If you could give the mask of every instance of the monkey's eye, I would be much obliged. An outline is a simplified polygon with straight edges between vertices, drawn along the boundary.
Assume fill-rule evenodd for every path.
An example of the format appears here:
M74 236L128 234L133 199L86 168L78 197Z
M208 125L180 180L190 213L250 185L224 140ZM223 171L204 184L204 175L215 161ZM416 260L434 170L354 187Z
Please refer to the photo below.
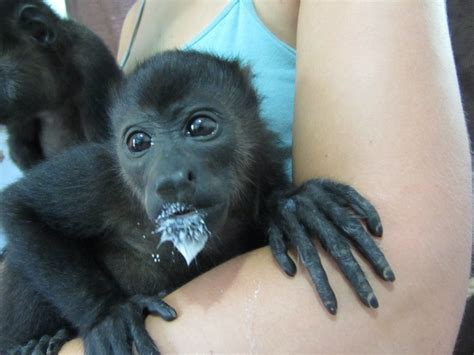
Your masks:
M210 136L216 134L218 127L217 122L212 118L203 115L199 115L192 118L187 124L185 130L187 136L194 137L205 137Z
M135 153L143 151L147 149L152 145L152 141L150 136L147 134L143 132L139 132L135 131L137 132L133 132L128 136L127 141L127 145L130 152Z

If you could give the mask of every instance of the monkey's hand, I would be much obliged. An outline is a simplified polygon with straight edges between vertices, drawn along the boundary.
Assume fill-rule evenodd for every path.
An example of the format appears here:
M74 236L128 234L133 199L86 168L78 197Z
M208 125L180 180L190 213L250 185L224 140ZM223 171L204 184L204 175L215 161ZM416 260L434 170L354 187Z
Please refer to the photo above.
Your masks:
M378 237L382 237L383 229L379 216L374 207L363 197L359 193L349 186L329 180L321 179L314 179L306 182L297 188L286 191L279 191L271 197L268 205L270 214L267 227L267 234L272 252L281 268L292 277L296 272L296 266L292 259L288 256L287 249L288 244L296 249L297 254L308 271L325 306L331 314L335 314L337 310L337 301L321 263L320 258L309 235L315 236L334 259L353 287L364 304L372 308L378 308L378 301L360 266L351 253L349 239L353 244L371 264L378 275L387 281L395 281L395 276L383 254L362 224L362 220L366 222L367 229L372 234Z
M157 348L152 339L145 328L144 321L144 317L149 314L157 315L168 321L175 319L177 315L175 310L158 297L139 296L133 296L130 301L113 306L110 310L109 314L83 335L85 346L85 350L86 354L94 355L123 354L132 354L133 345L138 354L154 355L159 353Z

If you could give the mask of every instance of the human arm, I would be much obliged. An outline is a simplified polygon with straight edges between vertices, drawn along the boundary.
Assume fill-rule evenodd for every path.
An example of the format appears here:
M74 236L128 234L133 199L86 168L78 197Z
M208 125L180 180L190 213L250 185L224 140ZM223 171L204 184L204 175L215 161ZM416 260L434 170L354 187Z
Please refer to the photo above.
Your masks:
M295 180L300 182L314 175L330 176L350 184L368 195L381 214L386 234L381 244L397 275L396 292L387 300L381 300L382 308L389 307L393 313L391 322L378 321L379 326L392 324L403 330L403 337L387 333L387 351L451 352L463 310L469 267L471 227L471 180L468 142L450 46L443 2L346 3L342 5L328 2L303 2L300 14L311 13L317 16L304 32L299 31L298 44L313 43L307 56L299 56L294 151ZM314 100L312 93L317 93L317 105L311 105ZM314 141L319 149L307 149ZM305 19L300 16L300 25Z

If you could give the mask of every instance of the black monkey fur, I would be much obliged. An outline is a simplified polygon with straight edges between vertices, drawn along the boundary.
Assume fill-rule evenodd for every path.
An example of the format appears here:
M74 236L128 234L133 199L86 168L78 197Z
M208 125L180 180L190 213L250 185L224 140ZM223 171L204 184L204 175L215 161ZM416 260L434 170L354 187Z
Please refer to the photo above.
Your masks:
M85 27L73 21L59 18L42 0L0 0L0 124L6 125L9 133L9 148L12 159L23 170L28 169L44 159L50 158L68 147L87 141L103 141L109 125L106 110L109 101L108 96L109 86L121 79L121 73L112 55L99 38Z
M258 97L251 84L251 74L236 61L226 61L206 54L172 51L156 56L142 64L118 89L111 111L114 138L103 144L89 143L72 149L32 169L25 178L7 188L0 196L0 220L6 232L9 244L0 278L0 349L20 349L25 353L55 351L73 334L83 337L87 354L130 354L133 345L140 354L157 353L156 347L144 328L143 315L153 313L170 320L176 316L175 311L161 300L161 296L222 261L268 242L278 262L286 273L293 275L297 268L286 252L288 244L296 248L300 258L312 277L325 307L334 314L338 305L308 233L316 235L347 276L363 303L370 307L378 307L377 300L361 269L351 254L348 240L352 240L384 280L394 281L394 275L384 257L359 220L364 219L369 231L378 236L383 232L376 210L351 187L328 180L311 180L298 187L292 187L284 172L282 151L275 136L259 117ZM169 241L158 246L163 235L156 232L164 216L173 222L187 221L197 215L202 216L211 234L203 249L189 266ZM179 208L169 208L170 203L178 204Z

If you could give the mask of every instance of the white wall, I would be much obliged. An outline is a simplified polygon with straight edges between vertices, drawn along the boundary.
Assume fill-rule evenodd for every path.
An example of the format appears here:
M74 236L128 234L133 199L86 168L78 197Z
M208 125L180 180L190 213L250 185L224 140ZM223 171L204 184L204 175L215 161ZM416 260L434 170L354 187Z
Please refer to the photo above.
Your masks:
M65 0L43 0L47 3L61 16L63 17L67 17L66 9Z

